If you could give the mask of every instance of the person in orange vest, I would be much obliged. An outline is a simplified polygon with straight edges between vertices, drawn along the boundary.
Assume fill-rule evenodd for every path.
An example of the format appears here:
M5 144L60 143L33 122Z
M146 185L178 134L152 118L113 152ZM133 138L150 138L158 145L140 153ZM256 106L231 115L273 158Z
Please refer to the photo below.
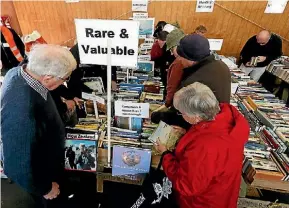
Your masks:
M5 27L6 26L1 25L0 27L1 33L1 57L2 65L1 74L3 75L10 69L17 66L24 59L25 51L25 47L22 41L15 31L13 29Z

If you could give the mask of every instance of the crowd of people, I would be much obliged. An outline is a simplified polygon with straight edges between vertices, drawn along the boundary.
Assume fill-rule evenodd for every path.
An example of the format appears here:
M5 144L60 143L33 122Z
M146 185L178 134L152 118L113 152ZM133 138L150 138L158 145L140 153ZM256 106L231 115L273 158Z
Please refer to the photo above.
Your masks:
M173 25L162 21L157 24L154 35L156 40L151 51L151 57L159 71L162 81L166 88L165 93L164 106L152 113L151 120L156 123L163 121L168 124L184 128L187 132L178 142L173 152L167 150L165 146L157 143L156 148L162 155L163 159L162 166L176 193L175 199L180 208L207 207L230 208L237 207L237 201L240 187L244 145L248 138L249 132L249 125L243 116L230 104L231 86L231 77L229 69L222 61L218 60L211 54L209 42L206 37L207 31L206 26L199 26L190 34L186 35L179 25ZM31 194L37 208L46 207L66 207L55 202L61 195L61 184L64 167L64 151L65 125L67 121L64 115L75 110L79 104L83 88L80 79L88 73L95 73L106 80L104 70L101 66L81 66L77 45L73 46L70 51L60 46L42 44L34 46L29 55L21 64L9 70L6 75L1 90L1 133L4 161L4 173L22 189ZM263 31L249 39L241 52L241 68L254 79L258 80L264 71L263 67L282 54L282 41L278 36L267 31ZM78 157L70 146L66 151L69 165L72 169L79 168L88 169L88 162L84 164L83 159L89 160L84 147L80 146L80 153ZM116 75L114 71L112 88L116 89ZM257 66L251 66L251 58L257 58ZM62 84L67 81L67 87Z

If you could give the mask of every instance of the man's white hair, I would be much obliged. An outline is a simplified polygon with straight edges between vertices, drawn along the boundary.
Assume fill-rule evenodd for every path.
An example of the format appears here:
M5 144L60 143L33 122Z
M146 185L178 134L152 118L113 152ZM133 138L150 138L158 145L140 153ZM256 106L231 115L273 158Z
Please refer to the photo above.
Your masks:
M51 76L63 78L71 74L71 73L76 67L76 61L75 59L69 50L61 46L56 45L44 44L38 44L34 46L29 54L27 68L32 72L39 76L46 75L51 75Z
M185 114L191 117L198 116L202 119L205 120L213 120L215 117L220 111L219 103L211 89L207 86L201 83L197 82L194 83L183 88L177 92L174 96L174 100L173 102L176 109Z

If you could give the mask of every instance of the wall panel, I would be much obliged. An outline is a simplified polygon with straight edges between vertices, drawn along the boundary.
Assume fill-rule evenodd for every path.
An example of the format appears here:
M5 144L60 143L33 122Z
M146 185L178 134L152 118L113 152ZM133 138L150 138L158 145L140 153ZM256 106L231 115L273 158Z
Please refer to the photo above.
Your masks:
M10 23L11 25L17 33L21 35L22 34L18 20L16 12L12 1L2 1L0 2L1 8L1 15L4 16L10 16L11 23L10 21Z
M195 27L201 24L205 25L208 29L208 38L224 38L224 43L221 54L237 56L248 38L257 33L261 28L249 22L251 20L259 25L279 34L288 40L289 38L289 3L283 14L263 14L268 1L217 1L213 13L195 13L196 1L152 1L149 5L149 17L156 17L156 22L160 20L165 20L169 22L173 22L178 21L187 34L193 32ZM34 30L38 30L49 43L68 45L72 46L75 36L74 18L89 18L112 19L122 16L120 19L127 19L133 15L128 12L131 10L131 1L81 1L78 3L72 3L68 4L63 1L14 1L14 6L23 35L30 33ZM289 56L289 42L283 40L283 52ZM231 11L228 11L218 5L220 5ZM242 17L237 16L234 12L242 16Z

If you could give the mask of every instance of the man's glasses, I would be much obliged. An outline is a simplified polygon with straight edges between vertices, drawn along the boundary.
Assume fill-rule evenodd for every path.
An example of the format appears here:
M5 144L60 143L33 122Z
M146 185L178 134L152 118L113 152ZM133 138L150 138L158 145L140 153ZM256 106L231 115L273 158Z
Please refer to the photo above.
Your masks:
M65 82L70 80L71 76L66 77L68 78L56 77L59 79Z

